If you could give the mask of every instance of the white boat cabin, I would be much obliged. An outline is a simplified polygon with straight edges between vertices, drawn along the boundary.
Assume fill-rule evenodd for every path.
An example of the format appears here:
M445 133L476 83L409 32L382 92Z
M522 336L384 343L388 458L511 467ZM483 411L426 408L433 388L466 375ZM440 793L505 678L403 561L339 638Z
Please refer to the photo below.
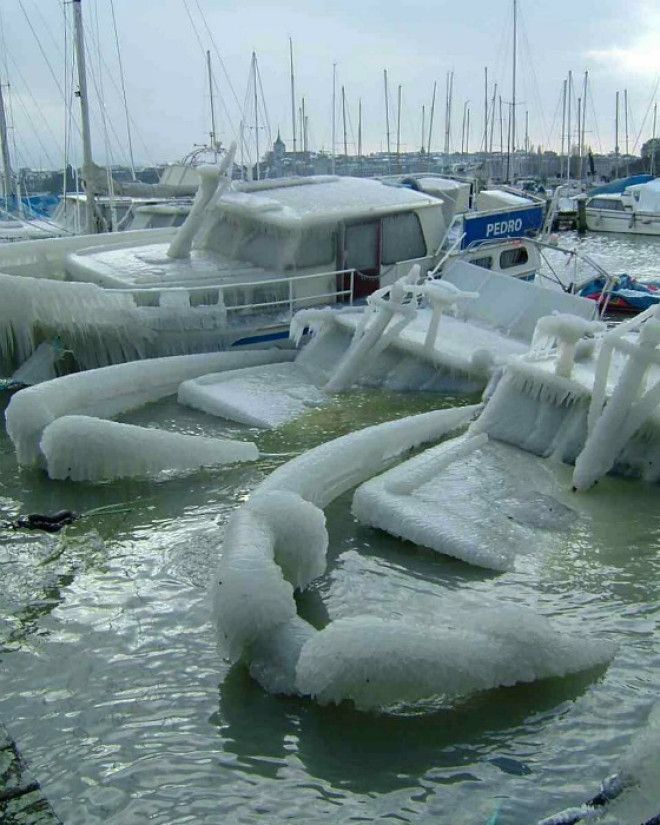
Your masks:
M594 195L586 201L586 214L587 228L592 231L603 232L613 232L633 234L660 235L660 178L646 183L629 186L622 193Z

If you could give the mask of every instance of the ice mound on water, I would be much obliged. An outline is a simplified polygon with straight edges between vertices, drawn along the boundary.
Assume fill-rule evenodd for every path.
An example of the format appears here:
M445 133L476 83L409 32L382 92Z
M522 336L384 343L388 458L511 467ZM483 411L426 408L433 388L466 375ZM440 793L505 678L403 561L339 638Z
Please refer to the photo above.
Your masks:
M38 464L40 460L39 445L43 429L58 417L73 414L109 418L175 393L182 381L209 373L292 359L295 353L272 349L166 357L120 364L65 376L21 391L13 397L5 413L7 430L15 448L19 464L26 466Z
M322 704L352 700L359 709L379 708L401 703L412 703L436 697L453 698L488 689L581 671L608 662L614 653L608 644L558 632L543 618L520 608L499 608L455 614L451 623L443 627L418 625L399 620L390 620L369 616L359 616L337 620L314 636L303 646L297 668L297 684L300 692L314 697Z
M328 403L329 399L310 379L305 370L293 363L279 363L247 368L224 373L207 375L181 383L178 394L179 403L240 423L263 428L275 427L300 415L311 407Z
M466 424L476 411L475 407L431 412L371 427L324 444L290 461L271 474L254 492L251 499L230 517L216 579L216 613L219 633L225 640L232 661L242 660L256 680L269 692L312 696L323 703L351 700L361 709L380 708L438 697L455 697L479 690L583 670L608 661L613 651L609 645L560 633L534 614L515 607L456 611L431 625L365 616L340 619L319 632L297 615L294 589L302 590L325 571L328 537L322 510L333 498L387 466L404 451Z
M263 651L271 634L296 617L296 606L293 596L294 589L302 589L324 572L328 539L323 512L294 493L274 491L255 494L249 502L233 514L226 528L223 554L217 569L216 614L219 628L228 645L230 657L234 660L250 655L249 646L259 642Z
M578 515L569 505L570 497L555 466L507 445L492 441L484 433L462 436L436 446L360 486L354 494L352 511L359 522L472 564L496 570L514 569L517 556L548 551L560 541L555 534L570 529Z
M201 468L258 459L258 449L254 443L187 435L109 421L87 416L64 416L45 427L39 447L45 457L48 474L52 479L66 479L95 482L121 478L151 476L168 471L184 472Z

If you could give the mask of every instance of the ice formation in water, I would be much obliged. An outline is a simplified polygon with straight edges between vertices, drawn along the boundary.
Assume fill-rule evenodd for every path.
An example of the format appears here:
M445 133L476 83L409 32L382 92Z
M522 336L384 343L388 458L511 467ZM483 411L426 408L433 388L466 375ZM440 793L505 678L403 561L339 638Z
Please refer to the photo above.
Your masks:
M609 661L614 651L609 644L585 640L583 636L559 633L544 619L527 610L504 606L496 609L457 612L452 623L442 627L422 625L367 616L350 617L333 622L303 645L297 667L297 682L299 690L324 704L350 699L360 708L384 707L400 702L414 702L435 697L451 698L482 690L583 670Z
M184 382L179 388L178 401L183 404L234 421L252 426L267 428L275 427L299 415L311 407L315 407L328 403L330 398L318 388L303 367L292 363L280 363L236 370L226 373L207 375Z
M357 489L353 498L353 513L360 522L471 564L498 570L512 569L520 555L547 556L564 543L566 532L578 523L580 515L561 466L552 461L543 461L519 449L473 431L430 448L406 462L366 482Z
M46 468L50 478L97 482L121 478L151 476L166 472L195 470L200 468L258 459L258 449L254 443L182 434L137 426L80 415L71 415L58 418L44 429L39 447L46 460Z
M290 359L292 354L273 349L266 351L257 350L168 357L120 364L66 376L23 390L14 395L5 412L7 431L14 445L19 464L26 466L38 464L40 460L39 444L44 427L63 415L84 415L106 418L135 409L145 404L175 393L182 381L207 373Z
M341 619L319 632L297 616L294 589L302 589L324 571L328 538L322 509L333 498L382 469L407 450L466 424L479 408L473 407L432 412L368 428L314 448L277 469L254 491L249 501L233 514L227 526L222 556L217 573L216 610L219 631L226 641L231 658L247 664L253 677L268 691L312 695L322 702L353 700L359 708L372 708L442 696L453 696L477 690L581 670L607 661L612 653L610 646L557 633L543 620L519 609L471 612L442 628L364 616Z

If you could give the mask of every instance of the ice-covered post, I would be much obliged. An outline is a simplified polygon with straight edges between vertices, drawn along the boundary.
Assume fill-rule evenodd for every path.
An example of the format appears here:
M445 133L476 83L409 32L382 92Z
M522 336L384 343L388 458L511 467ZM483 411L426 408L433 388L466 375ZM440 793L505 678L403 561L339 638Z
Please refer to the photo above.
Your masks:
M473 300L479 297L478 293L465 291L448 282L430 279L421 288L422 293L432 306L432 316L425 339L424 346L427 351L433 350L437 337L440 320L445 309L462 301Z
M229 186L231 182L231 170L236 149L236 144L232 143L219 167L211 166L202 166L198 168L200 183L190 213L179 229L171 243L167 253L170 258L184 258L189 257L193 241L203 221L205 210L216 194L216 201Z
M533 340L535 343L539 338L544 336L557 342L559 352L555 367L555 374L561 377L570 378L573 368L577 344L580 339L586 336L604 330L604 325L599 322L588 321L573 315L558 313L538 319L534 333Z
M354 339L349 349L326 385L325 389L331 392L340 392L355 381L362 368L368 353L372 353L376 345L385 335L386 330L395 314L401 314L406 324L416 315L416 304L404 304L406 296L411 290L411 279L417 276L418 267L413 267L410 273L396 281L391 287L378 290L367 298L368 306L377 309L376 316L369 327L360 325L356 331ZM391 331L397 335L401 328L400 324Z
M660 366L660 321L657 317L646 322L640 331L638 343L617 337L613 339L609 346L630 356L610 397L602 412L595 405L602 405L601 396L593 393L589 415L594 424L582 451L576 460L573 481L574 487L579 490L588 489L612 468L618 456L628 442L660 404L660 380L645 390L647 374L652 365ZM606 383L607 374L596 376L601 385ZM606 370L609 365L609 358L601 369Z

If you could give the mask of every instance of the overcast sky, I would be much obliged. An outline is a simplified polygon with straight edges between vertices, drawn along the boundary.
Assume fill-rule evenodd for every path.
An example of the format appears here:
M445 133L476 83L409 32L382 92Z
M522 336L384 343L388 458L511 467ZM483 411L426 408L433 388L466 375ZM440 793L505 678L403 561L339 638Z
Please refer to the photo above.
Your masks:
M427 128L434 80L438 85L431 150L443 149L446 71L454 69L452 148L460 148L463 110L470 107L470 150L483 143L484 67L489 67L489 97L496 81L506 107L511 98L512 0L408 0L399 3L386 0L297 0L242 2L219 0L114 0L136 163L173 161L207 139L211 123L204 51L210 48L217 91L216 116L220 138L227 144L237 133L249 78L252 50L256 51L270 128L259 128L261 149L280 130L288 148L292 142L288 37L293 39L298 107L305 96L311 149L331 148L333 63L337 80L337 152L343 152L341 85L346 91L349 153L356 151L358 98L363 104L363 146L369 152L386 148L383 68L389 71L391 145L395 147L397 88L402 85L401 150L419 150L422 138L422 105L426 105ZM613 150L616 90L629 90L629 146L632 151L646 115L640 143L652 136L652 103L660 74L660 0L519 0L517 144L524 140L525 111L529 111L529 142L559 149L562 83L569 70L574 72L576 97L581 96L584 71L590 72L586 141L597 151ZM14 166L57 167L63 162L66 112L63 94L65 72L62 0L0 0L5 61L2 83L9 82ZM128 161L128 143L114 35L111 0L81 0L88 40L94 153L96 160L119 162ZM80 139L73 125L70 158L79 163ZM254 123L252 99L243 117ZM103 98L107 115L105 129L98 99ZM622 93L620 147L624 151ZM254 129L245 132L254 146ZM499 119L494 143L499 146ZM71 54L71 33L65 48Z

